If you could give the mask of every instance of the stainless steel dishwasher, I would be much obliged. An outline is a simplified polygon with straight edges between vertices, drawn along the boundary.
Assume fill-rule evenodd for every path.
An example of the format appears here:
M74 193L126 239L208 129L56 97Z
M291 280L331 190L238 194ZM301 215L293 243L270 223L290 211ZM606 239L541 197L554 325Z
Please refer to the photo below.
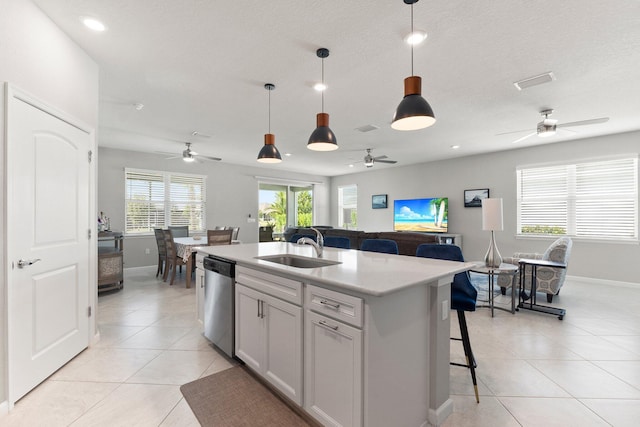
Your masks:
M235 303L234 299L235 287L235 262L214 256L204 257L203 264L205 272L204 313L204 336L231 358L235 353L234 327Z

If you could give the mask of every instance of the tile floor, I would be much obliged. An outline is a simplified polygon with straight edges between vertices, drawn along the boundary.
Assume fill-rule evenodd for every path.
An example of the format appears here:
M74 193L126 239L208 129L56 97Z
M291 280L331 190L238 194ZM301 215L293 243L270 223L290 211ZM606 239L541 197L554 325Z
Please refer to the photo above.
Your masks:
M640 288L608 287L573 280L567 283L553 304L568 309L563 322L552 316L523 311L513 315L498 310L493 319L486 308L467 314L472 344L478 362L478 379L481 403L476 405L468 369L451 367L451 391L455 410L444 426L638 426L640 417ZM155 268L130 270L126 272L124 290L99 297L98 320L102 338L98 344L83 352L20 401L9 415L0 415L0 426L198 426L197 421L179 391L179 385L230 367L231 363L211 347L201 335L195 316L195 289L184 289L184 280L175 282L173 288L154 278ZM463 357L461 346L452 341L452 358L461 361ZM452 312L452 333L457 334L457 316ZM507 306L510 298L499 296L497 302Z

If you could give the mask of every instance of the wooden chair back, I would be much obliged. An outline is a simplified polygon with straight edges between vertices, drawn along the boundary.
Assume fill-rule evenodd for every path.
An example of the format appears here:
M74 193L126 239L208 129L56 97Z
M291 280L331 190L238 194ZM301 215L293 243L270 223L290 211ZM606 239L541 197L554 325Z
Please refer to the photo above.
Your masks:
M207 243L209 246L218 245L226 245L231 244L233 230L207 230Z

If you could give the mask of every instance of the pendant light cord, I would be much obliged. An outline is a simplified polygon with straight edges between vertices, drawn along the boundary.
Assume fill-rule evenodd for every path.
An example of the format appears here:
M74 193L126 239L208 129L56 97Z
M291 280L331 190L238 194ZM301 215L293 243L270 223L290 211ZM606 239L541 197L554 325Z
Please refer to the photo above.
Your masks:
M410 43L411 47L411 74L413 77L414 73L414 43ZM414 21L413 6L413 2L411 5L411 35L413 38L414 32Z
M270 99L270 95L271 91L269 88L268 93L268 133L271 134L270 126L271 116Z
M321 67L321 77L322 81L323 89L321 93L321 112L324 113L324 92L326 89L324 85L324 58L322 58L321 61L322 66Z

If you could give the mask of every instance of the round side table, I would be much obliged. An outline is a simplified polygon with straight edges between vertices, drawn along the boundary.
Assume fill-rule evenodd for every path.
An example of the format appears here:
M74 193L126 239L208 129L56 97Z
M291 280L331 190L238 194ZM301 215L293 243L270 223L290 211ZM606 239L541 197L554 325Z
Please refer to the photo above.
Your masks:
M495 276L504 275L514 276L518 271L518 267L512 264L502 263L499 267L495 268L488 267L483 264L479 264L468 271L476 273L487 275L489 283L489 304L488 306L491 310L491 316L494 317L494 309L498 309L509 312L506 308L494 305L494 294ZM515 315L515 290L512 285L511 294L511 313Z

